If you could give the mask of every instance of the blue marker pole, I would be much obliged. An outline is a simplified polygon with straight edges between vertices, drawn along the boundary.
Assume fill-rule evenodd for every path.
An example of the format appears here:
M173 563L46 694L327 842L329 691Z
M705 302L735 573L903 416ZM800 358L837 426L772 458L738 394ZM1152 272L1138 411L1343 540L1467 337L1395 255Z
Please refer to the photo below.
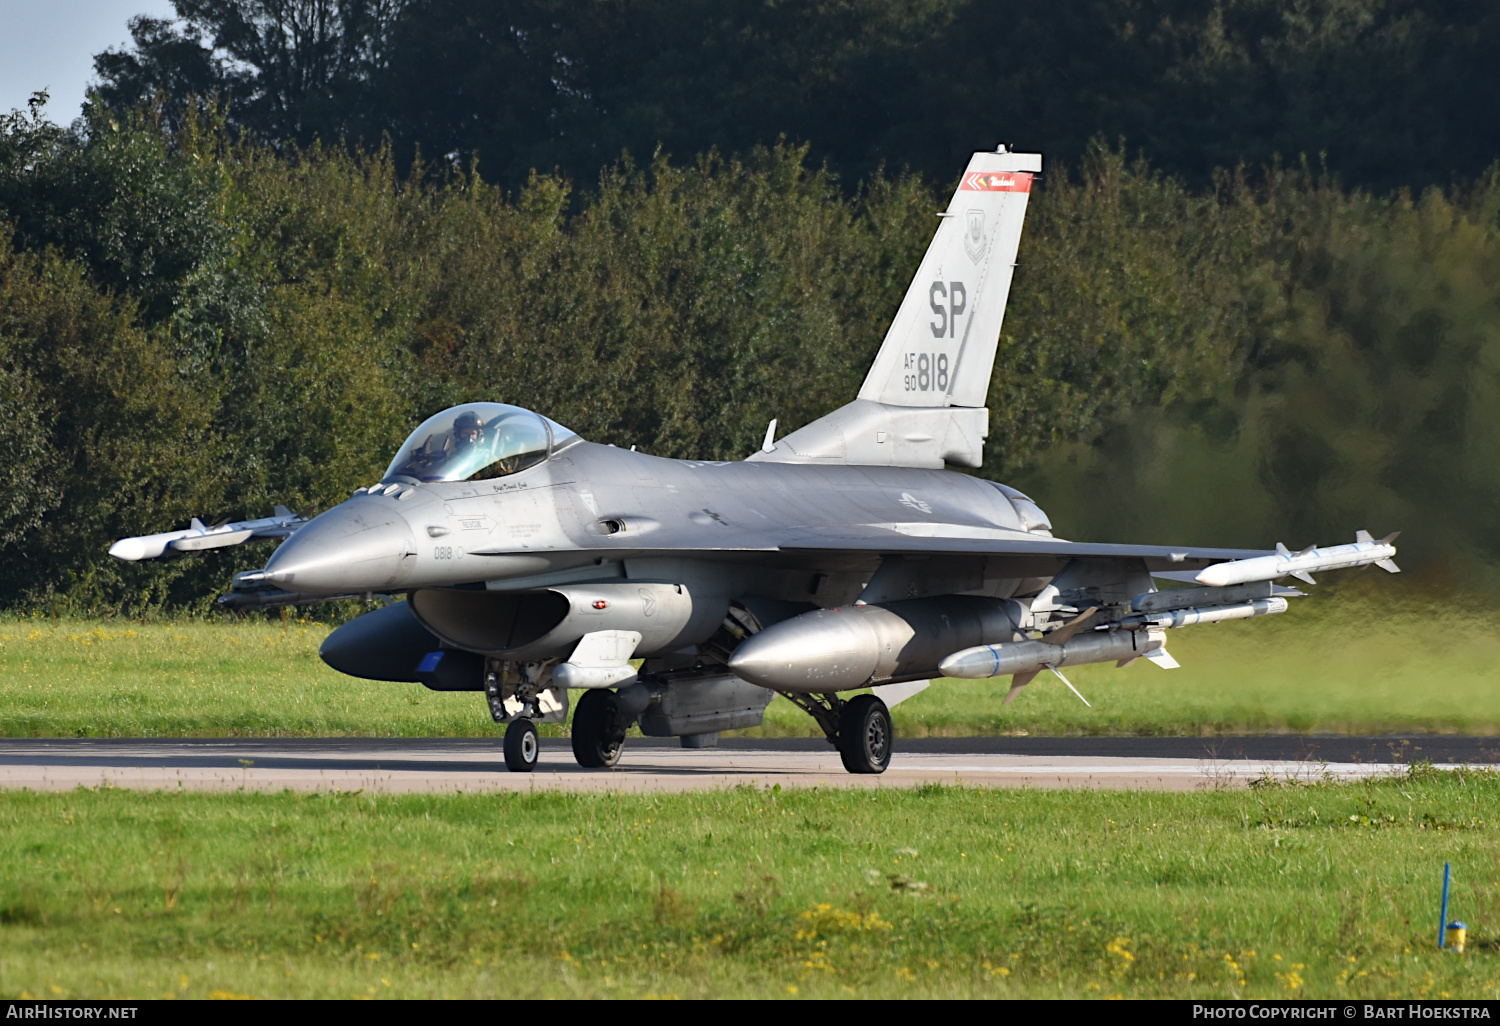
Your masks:
M1445 936L1449 895L1450 873L1450 864L1445 862L1439 929L1438 945L1440 949L1445 948Z

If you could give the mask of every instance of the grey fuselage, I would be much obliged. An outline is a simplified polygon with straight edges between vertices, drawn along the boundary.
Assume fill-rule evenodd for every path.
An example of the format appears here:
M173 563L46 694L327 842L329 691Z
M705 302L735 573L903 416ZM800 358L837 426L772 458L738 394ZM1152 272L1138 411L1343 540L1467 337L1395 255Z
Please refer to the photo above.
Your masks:
M695 610L671 636L653 638L654 650L667 651L702 642L719 627L728 603L752 596L792 611L848 604L866 592L884 557L877 551L850 551L819 541L851 525L878 526L895 538L959 532L965 535L1029 537L1023 517L1007 494L990 482L951 471L863 466L673 460L572 439L539 465L504 478L450 483L391 483L389 495L363 491L306 524L274 553L264 571L266 582L304 595L476 588L505 591L617 582L655 582L686 587ZM943 561L936 581L905 580L900 597L952 593L1011 597L1024 582L1009 565L988 575L983 555ZM559 638L558 651L577 639Z

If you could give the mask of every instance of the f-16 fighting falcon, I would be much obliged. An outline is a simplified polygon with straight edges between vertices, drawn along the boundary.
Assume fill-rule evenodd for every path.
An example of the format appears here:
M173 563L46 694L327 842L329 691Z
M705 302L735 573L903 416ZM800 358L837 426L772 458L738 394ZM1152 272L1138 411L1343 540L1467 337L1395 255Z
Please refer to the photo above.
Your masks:
M270 538L283 539L263 569L239 574L221 604L243 610L353 596L405 596L336 629L320 648L323 661L347 675L483 694L492 718L505 726L504 752L510 770L528 772L537 764L537 723L561 722L576 691L571 748L584 767L613 767L631 724L651 736L678 736L686 747L710 747L721 731L758 726L773 695L779 693L812 716L851 773L880 773L888 766L893 740L889 708L939 677L1011 677L1007 703L1040 673L1087 662L1148 660L1169 669L1168 628L1281 613L1297 592L1277 579L1372 563L1395 573L1393 536L1298 552L1072 542L1054 538L1048 518L1031 498L1008 486L945 467L979 468L989 424L985 404L1029 196L1042 157L1000 149L972 156L855 401L778 439L772 419L761 448L740 463L673 460L590 442L542 415L498 402L473 402L438 413L415 428L380 480L311 519L279 507L274 517L118 541L110 552L131 561ZM1199 585L1158 591L1155 577Z

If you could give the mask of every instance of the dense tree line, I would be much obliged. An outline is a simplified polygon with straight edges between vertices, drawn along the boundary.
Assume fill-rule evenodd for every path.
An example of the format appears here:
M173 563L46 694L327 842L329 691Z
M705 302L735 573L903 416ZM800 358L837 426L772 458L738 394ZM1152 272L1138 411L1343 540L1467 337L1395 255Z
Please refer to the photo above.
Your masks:
M269 144L236 130L219 110L163 103L118 113L99 103L70 131L48 122L41 104L0 121L0 442L13 470L0 506L0 604L12 608L93 609L196 605L265 550L238 550L164 564L125 566L104 555L112 538L182 525L189 516L262 515L275 503L326 508L373 479L417 420L452 403L487 397L539 409L590 438L675 457L738 458L753 450L772 415L789 430L849 400L857 389L932 231L949 185L912 175L871 175L851 186L796 145L611 166L584 192L550 173L506 190L470 168L403 166L392 150ZM1500 180L1491 172L1469 188L1376 196L1302 169L1220 174L1197 190L1099 142L1071 167L1050 163L1032 203L990 401L993 424L984 474L1032 487L1068 536L1254 544L1329 541L1361 525L1380 533L1401 526L1416 564L1449 558L1481 579L1500 554L1492 526L1500 474L1493 460L1500 419Z
M180 107L215 92L228 99L231 122L272 144L347 141L374 147L388 134L401 161L416 151L466 164L476 154L489 179L518 188L532 169L561 172L588 184L626 148L645 163L658 145L683 161L712 147L738 153L785 138L810 144L813 164L829 163L850 189L882 166L945 181L971 152L1003 141L1077 164L1092 138L1124 139L1158 168L1204 188L1216 168L1325 158L1347 183L1381 191L1475 178L1500 152L1500 8L1457 0L1103 0L1048 5L1006 0L501 0L173 0L180 20L135 19L133 45L97 57L102 97L119 113L161 92Z

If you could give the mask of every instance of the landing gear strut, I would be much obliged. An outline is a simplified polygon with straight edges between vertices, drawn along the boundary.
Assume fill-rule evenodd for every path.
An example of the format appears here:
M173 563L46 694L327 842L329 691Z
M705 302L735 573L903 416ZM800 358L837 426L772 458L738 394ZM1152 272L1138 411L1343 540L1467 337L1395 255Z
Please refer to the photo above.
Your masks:
M503 749L506 766L511 772L532 772L536 767L540 752L536 723L559 723L565 719L568 706L567 690L548 682L546 672L551 662L517 664L491 658L487 662L484 684L485 697L493 721L506 725Z

